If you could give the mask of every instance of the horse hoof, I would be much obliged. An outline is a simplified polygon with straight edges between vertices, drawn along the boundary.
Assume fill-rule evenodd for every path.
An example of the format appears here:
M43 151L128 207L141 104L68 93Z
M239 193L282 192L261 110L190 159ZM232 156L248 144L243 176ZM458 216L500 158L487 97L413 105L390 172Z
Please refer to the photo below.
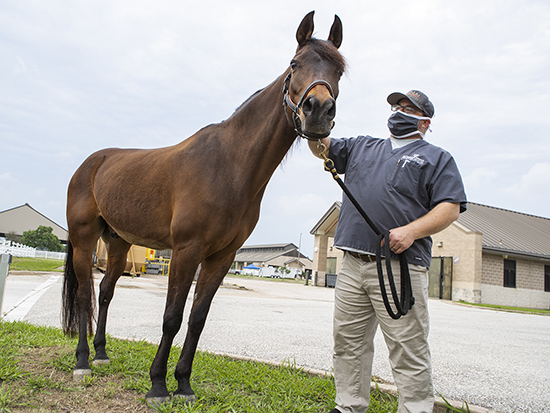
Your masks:
M92 362L93 366L99 366L106 365L110 364L110 360L108 359L94 359Z
M146 403L151 409L156 410L165 403L169 401L171 399L168 397L151 397L147 398L146 396Z
M179 400L184 400L186 404L191 404L195 402L196 400L196 398L194 394L187 395L183 394L174 394L173 397L174 399Z
M84 380L85 377L91 376L91 369L76 369L74 370L73 371L73 380L76 381L80 381Z

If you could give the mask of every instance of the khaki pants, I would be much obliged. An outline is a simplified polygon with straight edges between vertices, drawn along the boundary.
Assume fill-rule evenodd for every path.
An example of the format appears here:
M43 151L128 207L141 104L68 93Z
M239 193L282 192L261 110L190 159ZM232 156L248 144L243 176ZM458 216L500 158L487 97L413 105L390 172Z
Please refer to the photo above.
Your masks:
M336 391L336 406L342 413L365 413L369 404L370 386L374 349L373 339L379 324L389 351L390 362L395 383L399 391L399 413L417 413L432 412L434 401L430 353L428 344L429 320L427 305L428 272L425 268L415 265L409 265L415 304L408 314L397 320L392 319L387 313L380 291L376 266L376 262L367 263L346 253L336 282L334 320L334 351L333 360ZM400 294L399 262L392 259L392 268L398 293ZM390 302L393 303L390 287L386 285Z

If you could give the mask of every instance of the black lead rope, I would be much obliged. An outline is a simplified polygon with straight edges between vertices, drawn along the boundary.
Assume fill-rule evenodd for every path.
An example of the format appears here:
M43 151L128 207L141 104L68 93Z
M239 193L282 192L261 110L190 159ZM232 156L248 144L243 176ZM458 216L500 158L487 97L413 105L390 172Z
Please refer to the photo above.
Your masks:
M398 254L400 263L401 285L401 301L398 296L391 266L389 231L381 232L368 216L361 206L338 175L332 160L326 157L325 153L326 147L321 153L324 159L325 169L331 173L334 179L339 185L363 218L378 236L376 256L377 267L380 289L387 312L393 319L397 319L407 314L414 304L415 300L413 295L409 269L407 260L404 254ZM384 239L384 254L389 283L394 303L397 311L394 312L389 301L385 285L382 264L382 248L381 244ZM319 149L325 146L319 141Z

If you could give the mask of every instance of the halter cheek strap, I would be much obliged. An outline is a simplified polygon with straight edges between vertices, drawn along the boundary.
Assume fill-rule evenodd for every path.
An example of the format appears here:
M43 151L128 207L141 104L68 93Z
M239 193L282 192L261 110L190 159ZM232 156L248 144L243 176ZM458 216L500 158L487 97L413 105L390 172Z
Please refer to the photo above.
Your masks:
M318 134L310 134L313 136L307 136L301 133L299 112L302 108L304 102L313 88L319 85L326 86L332 98L334 98L334 94L331 85L327 82L323 80L316 80L309 85L304 91L301 96L298 104L294 104L289 93L291 76L293 72L289 72L284 81L283 92L284 96L283 101L283 106L287 117L294 126L296 133L301 137L310 140L317 140L326 137ZM288 115L287 106L293 113L291 120ZM332 126L334 127L334 122Z

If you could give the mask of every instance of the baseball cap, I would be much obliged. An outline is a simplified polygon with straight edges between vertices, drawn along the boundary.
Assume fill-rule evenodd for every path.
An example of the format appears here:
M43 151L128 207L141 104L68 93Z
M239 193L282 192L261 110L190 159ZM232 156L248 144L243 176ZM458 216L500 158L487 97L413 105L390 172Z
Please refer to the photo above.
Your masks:
M387 98L387 102L391 105L397 104L402 99L407 99L411 101L415 106L427 116L431 118L435 112L434 106L427 96L423 92L416 90L411 90L405 94L398 92L391 93Z

